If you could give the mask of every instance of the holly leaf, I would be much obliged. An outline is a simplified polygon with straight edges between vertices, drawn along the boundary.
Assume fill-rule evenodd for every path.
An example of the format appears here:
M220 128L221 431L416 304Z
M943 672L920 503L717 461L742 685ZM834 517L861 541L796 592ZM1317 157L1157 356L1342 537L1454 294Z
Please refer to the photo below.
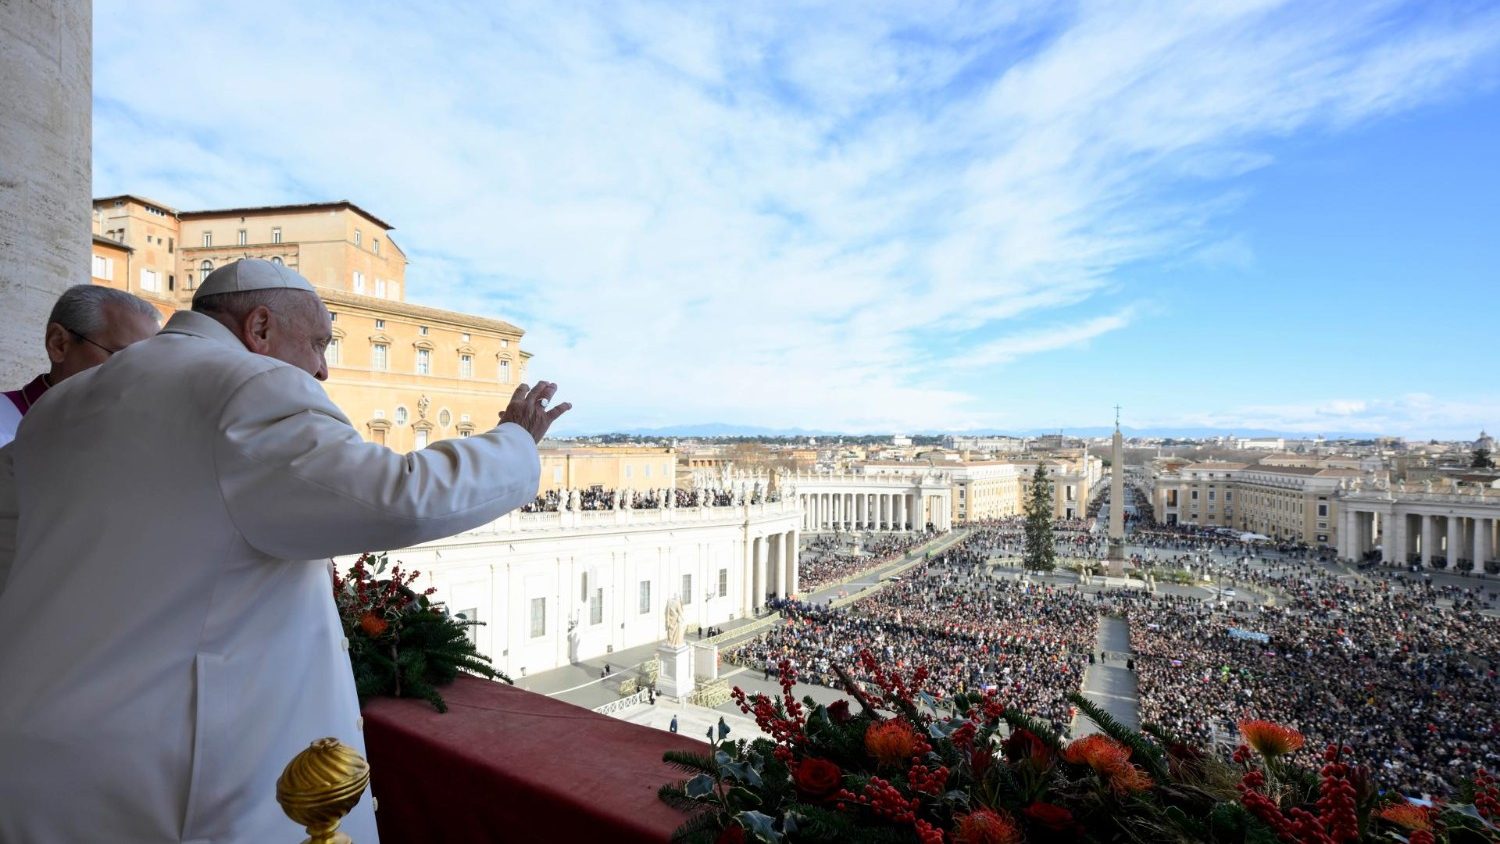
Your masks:
M715 778L706 773L700 773L688 781L684 787L684 791L688 797L698 799L714 793L716 782Z
M762 813L753 810L740 812L735 818L758 840L770 844L780 844L783 840L783 835L774 829L774 819Z

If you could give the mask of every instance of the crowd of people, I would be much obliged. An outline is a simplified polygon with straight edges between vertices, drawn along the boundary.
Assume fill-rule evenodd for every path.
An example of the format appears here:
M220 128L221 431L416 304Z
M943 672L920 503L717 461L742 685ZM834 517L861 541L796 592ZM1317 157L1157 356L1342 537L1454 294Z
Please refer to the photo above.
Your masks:
M898 559L916 547L933 539L939 534L935 530L919 533L883 534L870 533L861 535L833 534L816 538L800 551L798 562L798 578L801 591L810 592L830 583L837 582Z
M727 657L733 663L770 673L784 659L795 666L803 680L836 688L842 686L832 666L839 665L863 682L857 658L860 649L869 648L883 665L909 671L924 665L932 672L928 687L940 697L971 690L995 689L1004 701L1050 723L1061 732L1068 727L1073 711L1063 694L1079 689L1097 632L1098 614L1094 597L1077 589L993 579L976 564L984 539L972 537L912 569L898 582L845 609L786 602L781 608L786 621L765 635L732 650Z
M1316 749L1334 741L1350 745L1371 764L1377 783L1411 794L1443 794L1477 767L1500 765L1500 710L1496 706L1500 652L1493 634L1495 620L1479 615L1488 598L1476 589L1384 581L1354 585L1311 567L1303 573L1284 577L1278 586L1285 599L1276 606L1220 606L1186 597L1114 595L1129 620L1140 690L1141 717L1198 741L1232 738L1235 722L1244 716L1271 719L1301 730Z
M756 504L777 499L775 494L758 488L740 490L719 488L620 490L591 487L577 490L550 490L537 496L534 501L523 506L521 512L555 512L565 509L588 511L603 511L619 509L647 510L668 507L687 508L704 506L713 507L732 506L738 503Z

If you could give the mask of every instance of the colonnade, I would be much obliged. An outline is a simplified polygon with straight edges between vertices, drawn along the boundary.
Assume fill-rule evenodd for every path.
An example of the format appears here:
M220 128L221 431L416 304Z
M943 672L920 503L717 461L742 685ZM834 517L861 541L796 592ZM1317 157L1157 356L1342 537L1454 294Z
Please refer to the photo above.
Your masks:
M1391 565L1421 564L1435 569L1453 569L1461 566L1482 572L1500 562L1500 498L1459 507L1414 502L1409 504L1398 499L1384 503L1344 501L1339 517L1338 553L1341 558L1360 560L1370 557L1379 549L1381 562Z
M799 531L787 531L779 533L746 539L746 556L744 572L745 583L742 591L742 616L749 617L757 607L764 606L769 599L791 597L799 592Z
M851 531L922 531L930 523L940 530L951 529L950 492L944 491L872 492L812 492L799 494L804 514L803 529L815 532L836 530Z

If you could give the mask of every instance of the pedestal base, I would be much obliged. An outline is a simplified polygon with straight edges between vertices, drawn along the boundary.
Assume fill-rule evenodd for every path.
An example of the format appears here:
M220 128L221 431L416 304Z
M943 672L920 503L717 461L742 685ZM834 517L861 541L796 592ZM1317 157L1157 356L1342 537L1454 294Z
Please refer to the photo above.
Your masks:
M1107 570L1109 575L1113 577L1123 577L1125 569L1125 544L1123 540L1111 539L1108 547Z
M695 687L693 664L693 648L686 644L676 647L663 644L657 648L657 655L661 662L661 669L657 682L658 692L667 696L682 699L691 694Z

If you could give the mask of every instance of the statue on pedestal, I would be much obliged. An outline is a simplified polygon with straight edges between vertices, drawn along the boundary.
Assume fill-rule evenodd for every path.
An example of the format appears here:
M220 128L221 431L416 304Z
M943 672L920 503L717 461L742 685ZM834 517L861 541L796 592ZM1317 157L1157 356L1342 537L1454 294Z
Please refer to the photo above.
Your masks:
M665 608L665 629L666 639L665 644L674 648L679 648L684 645L685 629L683 622L683 606L679 596L673 595L667 602Z

